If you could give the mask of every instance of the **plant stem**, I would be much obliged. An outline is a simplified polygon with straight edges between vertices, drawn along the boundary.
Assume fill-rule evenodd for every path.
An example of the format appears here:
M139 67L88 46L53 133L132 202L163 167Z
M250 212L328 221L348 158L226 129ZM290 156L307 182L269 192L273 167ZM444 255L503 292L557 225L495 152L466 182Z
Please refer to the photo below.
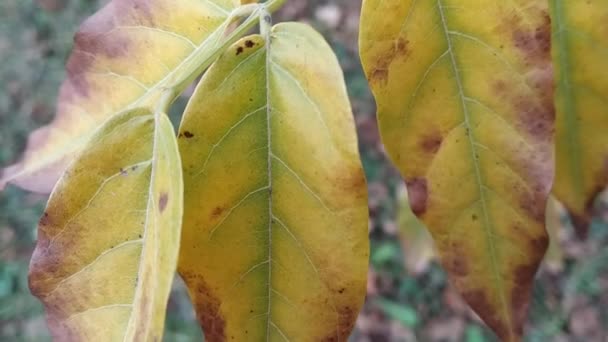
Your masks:
M271 13L277 10L282 7L286 0L269 0L264 3L263 4L267 11Z
M270 0L260 4L251 4L242 6L233 11L230 16L225 22L224 26L224 30L213 33L220 36L211 39L217 39L216 44L220 44L196 51L193 56L190 56L173 82L170 82L166 89L162 90L163 93L170 89L172 96L165 109L166 110L179 94L201 74L225 51L227 47L233 44L257 24L260 17L261 12L269 13L278 10L285 2L285 0ZM226 36L224 36L228 30L231 23L245 16L248 17ZM157 96L153 96L152 102L156 104L159 99Z
M155 114L168 114L169 108L174 100L175 96L174 92L170 89L165 89L161 95L156 107L155 112Z

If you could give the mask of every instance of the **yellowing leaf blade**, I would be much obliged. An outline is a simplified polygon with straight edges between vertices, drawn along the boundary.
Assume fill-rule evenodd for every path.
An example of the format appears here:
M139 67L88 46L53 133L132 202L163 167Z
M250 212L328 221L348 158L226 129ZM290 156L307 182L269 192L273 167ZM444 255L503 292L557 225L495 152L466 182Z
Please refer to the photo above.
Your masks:
M263 340L346 341L365 297L368 255L366 186L357 148L354 124L342 76L336 59L326 42L310 28L301 24L281 24L272 28L269 54L264 39L259 36L247 37L230 48L207 72L187 108L180 131L180 142L186 184L184 226L179 272L187 284L206 338L211 341L236 340L258 341Z
M39 226L39 239L31 261L29 280L31 290L45 305L49 327L54 337L59 340L132 340L147 341L162 338L166 305L177 262L183 204L183 188L177 144L170 122L164 115L153 116L145 109L137 109L120 115L111 120L94 136L81 155L76 158L55 188Z
M522 334L533 278L547 247L544 212L553 174L553 132L552 77L550 54L550 22L545 1L471 1L437 0L430 1L364 0L360 40L361 58L377 102L380 127L386 149L406 180L412 208L430 230L442 262L452 281L471 306L504 341L518 341Z
M608 184L608 21L608 3L602 0L580 1L551 0L553 27L553 57L556 74L556 108L557 112L556 139L556 178L553 190L556 196L568 209L579 234L583 237L587 233L594 200L600 192L604 190Z
M32 133L23 158L19 163L3 170L0 179L0 189L9 182L32 191L49 193L73 155L83 147L96 129L112 116L129 109L145 106L152 106L166 89L174 89L176 94L196 75L197 71L209 64L224 40L227 27L232 21L231 14L239 2L230 0L112 0L102 9L83 23L75 37L74 49L67 63L67 76L59 92L56 117L52 123Z

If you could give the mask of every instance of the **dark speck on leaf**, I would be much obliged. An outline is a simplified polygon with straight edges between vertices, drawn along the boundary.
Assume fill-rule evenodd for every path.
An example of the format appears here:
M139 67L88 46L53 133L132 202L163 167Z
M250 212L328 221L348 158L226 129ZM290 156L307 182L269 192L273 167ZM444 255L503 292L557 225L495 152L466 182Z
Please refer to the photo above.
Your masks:
M190 138L194 137L194 134L188 131L184 131L183 134L183 136L189 139Z
M236 54L237 56L241 54L242 52L243 54L244 48L240 46L239 46L236 51Z
M159 209L161 213L165 210L168 202L168 194L166 193L161 193L159 200Z
M247 48L251 48L256 44L253 41L249 40L248 39L245 43L245 45Z

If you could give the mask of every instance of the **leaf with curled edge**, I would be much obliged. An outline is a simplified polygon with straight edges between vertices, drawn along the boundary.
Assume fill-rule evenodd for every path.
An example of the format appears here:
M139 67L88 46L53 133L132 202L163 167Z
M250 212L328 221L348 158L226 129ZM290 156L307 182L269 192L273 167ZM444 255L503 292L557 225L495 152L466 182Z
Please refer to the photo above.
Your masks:
M556 76L556 98L557 122L556 129L556 176L553 192L569 211L578 234L583 237L587 235L595 198L608 186L608 2L601 0L578 1L550 0L553 28L553 57Z
M173 129L166 115L151 115L147 109L136 109L116 116L106 123L69 167L55 188L39 225L38 242L31 261L29 277L30 290L44 303L49 328L57 341L156 341L162 339L166 306L177 264L183 208L183 188L180 159Z
M359 44L363 65L377 102L381 134L388 153L406 180L412 208L430 230L442 263L452 282L479 316L505 341L519 341L522 335L533 279L547 247L548 240L545 228L545 208L553 177L554 108L550 46L551 32L547 1L541 0L496 1L492 0L364 0Z
M52 123L31 133L22 161L1 171L0 190L9 182L31 191L46 193L50 191L74 154L80 150L98 127L112 116L130 108L153 106L165 89L173 89L176 95L204 68L209 65L227 39L226 30L234 19L230 15L239 9L239 0L112 0L102 9L84 22L76 34L74 48L66 66L68 76L60 88L56 116Z
M244 38L226 51L204 76L186 110L178 138L183 160L185 191L184 225L179 270L188 287L207 341L281 341L347 341L365 297L369 251L367 195L366 184L358 152L354 122L338 60L321 36L304 24L289 23L276 25L271 32L269 53L264 39L257 35Z

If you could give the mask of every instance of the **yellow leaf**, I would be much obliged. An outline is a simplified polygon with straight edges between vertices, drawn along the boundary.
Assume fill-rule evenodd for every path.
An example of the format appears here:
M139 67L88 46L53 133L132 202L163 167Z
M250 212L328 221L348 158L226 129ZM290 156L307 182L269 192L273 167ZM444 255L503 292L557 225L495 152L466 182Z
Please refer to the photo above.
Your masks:
M257 35L245 38L227 50L205 75L187 108L180 132L179 146L184 163L185 201L184 226L179 271L188 287L207 340L263 341L346 341L365 297L369 251L366 184L358 153L354 122L337 59L320 35L304 24L279 24L272 29L269 55L263 38Z
M556 107L557 111L556 132L556 177L553 191L558 199L567 207L579 234L583 236L587 234L594 198L608 186L608 2L604 0L574 1L559 0L551 0L551 6L553 25L553 56L556 75Z
M96 129L113 115L131 108L153 105L165 89L174 89L176 95L201 71L210 64L218 49L227 39L224 33L234 19L230 16L238 4L237 0L114 0L83 23L75 37L74 49L67 63L67 77L60 89L56 117L51 124L32 133L24 156L21 162L3 170L0 180L0 191L8 181L29 190L46 193L50 191L74 154L82 148Z
M544 227L546 200L551 187L553 170L553 131L552 78L550 54L550 22L547 3L542 0L495 1L491 0L365 0L363 6L360 43L362 61L377 102L381 134L389 155L406 179L412 208L430 230L441 259L453 283L471 306L504 341L519 341L522 334L533 278L547 246L547 234Z
M156 341L162 338L166 306L177 263L183 205L183 188L177 144L172 127L165 115L151 115L146 109L136 109L115 117L104 125L70 166L54 190L39 226L38 242L31 261L29 279L31 291L45 304L49 328L57 341Z
M398 218L399 232L399 237L404 250L405 264L409 272L415 275L424 272L435 258L435 253L432 238L425 226L413 213L410 207L406 189L400 193Z

